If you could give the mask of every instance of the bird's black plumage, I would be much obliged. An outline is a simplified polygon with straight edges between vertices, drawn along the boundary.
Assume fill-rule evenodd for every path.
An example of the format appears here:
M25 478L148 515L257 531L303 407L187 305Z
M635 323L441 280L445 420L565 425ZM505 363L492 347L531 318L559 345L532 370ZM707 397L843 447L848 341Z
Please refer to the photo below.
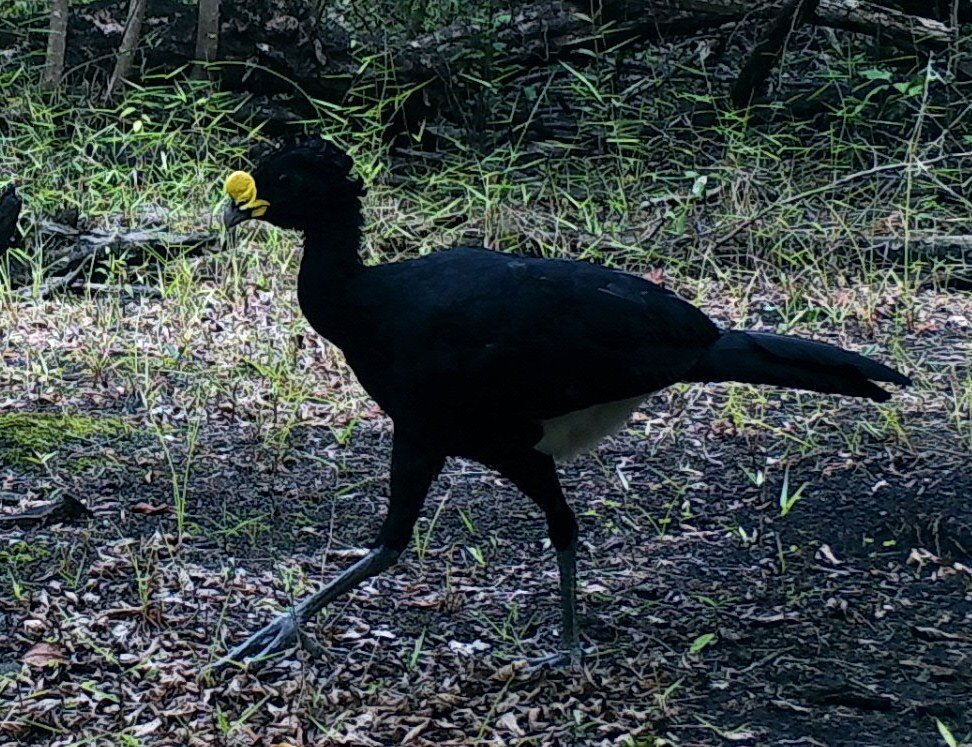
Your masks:
M671 293L632 276L583 263L514 257L482 249L456 248L409 261L341 272L328 266L330 258L305 255L299 281L299 304L313 327L340 347L365 388L396 423L418 428L446 452L481 459L503 437L530 448L539 440L540 422L593 406L646 394L680 380L720 332L701 312Z
M17 244L19 240L19 233L17 225L22 205L22 200L18 195L14 184L10 183L0 191L0 256L9 248Z
M697 308L662 287L632 275L583 262L518 257L483 249L455 248L408 261L365 267L359 257L362 184L351 176L351 160L331 145L315 139L270 155L252 174L255 191L243 175L234 188L244 201L226 208L227 225L235 225L258 209L266 222L303 231L306 240L297 283L300 307L314 329L340 348L363 386L395 422L390 505L375 551L297 608L297 615L279 619L229 654L232 659L277 651L297 634L294 627L352 585L390 565L407 544L427 490L447 456L467 456L494 467L524 491L544 511L560 568L565 645L575 654L578 646L574 610L574 570L577 524L559 486L553 460L617 427L638 402L651 393L679 381L737 381L778 385L884 400L889 395L872 381L908 384L908 378L874 361L830 345L777 335L722 330Z

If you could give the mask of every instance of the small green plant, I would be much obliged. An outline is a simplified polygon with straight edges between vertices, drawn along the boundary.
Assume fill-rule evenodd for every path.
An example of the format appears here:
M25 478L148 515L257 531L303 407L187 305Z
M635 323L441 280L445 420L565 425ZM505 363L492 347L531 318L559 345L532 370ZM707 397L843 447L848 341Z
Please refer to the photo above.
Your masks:
M427 629L424 628L416 639L408 661L407 668L409 671L413 671L417 667L424 649L425 640Z
M699 636L693 641L689 648L689 654L697 654L715 642L716 638L715 634L707 633Z
M337 428L332 427L330 430L335 440L340 446L345 447L349 445L355 429L358 423L358 417L353 417L343 427Z
M98 440L119 436L127 431L126 423L120 418L111 416L100 417L65 411L51 412L16 411L0 414L0 459L14 463L19 462L32 463L44 466L53 458L58 456L60 448L67 445L94 447Z
M758 469L751 471L744 469L744 473L753 485L758 488L764 484L765 480L765 471Z
M485 558L480 548L476 546L467 546L466 549L467 551L480 567L485 567L486 563Z
M780 517L786 517L793 508L802 498L809 483L804 483L798 488L794 492L790 493L789 486L789 474L790 468L788 463L784 470L784 475L779 497L780 513Z
M948 747L968 747L969 742L960 742L953 734L949 727L940 720L936 718L935 721L938 732L947 746Z
M443 509L449 497L447 492L440 501L427 527L424 531L419 527L420 522L416 523L413 529L413 535L416 554L420 561L424 561L433 532Z
M659 707L665 712L669 707L673 697L682 687L685 678L680 678L672 683L661 692L654 694Z

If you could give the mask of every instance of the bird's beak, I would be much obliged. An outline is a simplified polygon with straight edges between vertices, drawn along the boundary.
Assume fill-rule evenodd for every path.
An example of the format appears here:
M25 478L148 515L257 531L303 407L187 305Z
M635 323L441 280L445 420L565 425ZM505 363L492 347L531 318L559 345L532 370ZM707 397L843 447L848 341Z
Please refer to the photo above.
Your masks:
M252 210L241 208L233 202L228 202L224 208L222 217L225 229L228 229L252 217Z

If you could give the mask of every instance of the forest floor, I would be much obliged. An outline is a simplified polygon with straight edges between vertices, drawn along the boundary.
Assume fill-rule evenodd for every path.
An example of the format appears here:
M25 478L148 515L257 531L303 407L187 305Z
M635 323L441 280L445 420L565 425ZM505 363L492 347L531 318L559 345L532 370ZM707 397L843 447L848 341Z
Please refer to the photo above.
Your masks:
M928 289L917 294L908 330L880 306L870 328L850 314L841 324L816 326L830 340L877 355L915 376L917 385L885 405L745 387L681 387L650 398L623 433L561 469L563 483L581 521L580 605L587 656L581 671L525 672L520 663L557 646L556 568L537 510L503 481L473 463L452 459L431 494L413 544L398 565L323 614L311 630L325 653L287 655L258 673L234 672L218 683L198 678L202 667L356 557L375 535L385 503L391 425L360 393L339 357L302 327L288 288L248 288L232 301L215 301L202 282L200 310L190 333L171 318L185 313L185 298L95 297L37 302L8 315L0 429L0 745L363 745L422 744L942 745L936 718L960 740L972 733L972 467L967 406L972 340L972 297ZM763 312L785 302L786 291L766 283L741 294L711 284L696 300L718 317L759 325ZM260 339L293 357L295 374L275 376L251 361L234 385L194 391L187 369L218 379L241 365L232 352ZM73 498L87 508L75 514L23 515ZM220 336L242 328L255 337L235 349ZM285 397L287 381L328 398ZM109 342L99 314L115 314Z

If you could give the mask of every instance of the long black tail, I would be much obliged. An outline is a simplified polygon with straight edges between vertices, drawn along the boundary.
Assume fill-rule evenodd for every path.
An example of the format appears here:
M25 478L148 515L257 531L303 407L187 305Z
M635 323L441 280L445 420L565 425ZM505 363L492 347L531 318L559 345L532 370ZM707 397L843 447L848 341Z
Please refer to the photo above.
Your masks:
M891 395L872 381L888 382L904 386L912 383L909 378L871 359L829 344L775 334L732 330L725 332L705 353L685 377L686 381L709 382L731 381L756 384L764 384L868 398L877 401L886 401Z

